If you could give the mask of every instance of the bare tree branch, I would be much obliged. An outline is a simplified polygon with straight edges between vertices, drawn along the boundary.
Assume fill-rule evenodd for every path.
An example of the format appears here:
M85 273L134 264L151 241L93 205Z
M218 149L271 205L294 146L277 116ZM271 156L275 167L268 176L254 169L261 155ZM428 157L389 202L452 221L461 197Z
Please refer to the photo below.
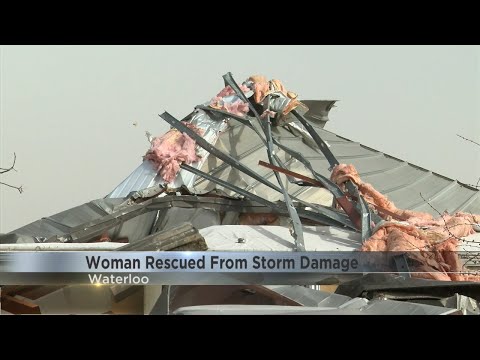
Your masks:
M14 167L16 162L16 154L14 151L14 157L12 165L8 168L0 168L0 174L4 174L12 170L17 171ZM23 193L23 185L18 187L7 183L1 182L0 181L0 185L4 185L18 190L20 194Z
M16 154L14 151L14 158L13 163L10 168L0 168L0 174L2 174L8 172L12 170L16 171L16 169L14 169L15 164L16 160Z
M480 146L480 144L472 140L462 136L458 134L457 135L457 136L476 145L479 146ZM477 185L469 185L473 187L474 187L478 189L480 186L479 187L480 180L480 176L476 184Z
M444 223L444 227L450 236L464 243L469 244L470 247L480 247L480 246L476 245L476 241L474 240L469 241L463 238L458 237L449 230L455 226L465 225L461 224L448 226L447 222L443 214L438 211L434 206L430 204L430 202L423 197L422 193L420 193L421 198L437 213L440 215ZM467 258L462 266L465 268L469 265L476 263L476 261L480 259L480 255L479 253L468 251L469 257ZM478 271L468 270L469 271L462 272L462 274L478 274ZM465 223L471 225L476 225L477 220L474 214L468 213L472 216L475 223Z
M457 136L465 140L473 143L477 145L478 146L480 146L480 144L472 140L462 136L458 134L457 135Z
M6 183L0 182L1 185L4 185L18 190L20 194L23 193L23 185L19 187L14 186Z
M431 208L441 217L444 223L444 227L450 236L460 241L463 241L463 239L459 237L458 237L451 232L450 229L452 226L448 227L447 222L444 216L445 215L439 212L435 207L431 205L429 201L425 199L421 192L419 194L420 196L429 206Z

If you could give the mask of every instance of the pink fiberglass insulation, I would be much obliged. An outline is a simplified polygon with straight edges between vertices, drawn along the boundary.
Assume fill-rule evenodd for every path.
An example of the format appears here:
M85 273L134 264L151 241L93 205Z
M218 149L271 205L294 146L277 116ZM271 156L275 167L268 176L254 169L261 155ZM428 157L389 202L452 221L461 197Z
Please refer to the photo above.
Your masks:
M161 137L155 137L151 143L151 147L143 158L151 161L165 182L169 183L173 181L180 169L180 164L183 163L190 164L199 161L200 157L196 153L196 143L192 138L187 135L182 133L175 129L171 129ZM195 131L198 135L202 136L204 131L189 122L183 122L184 125Z
M219 92L210 102L210 107L226 111L232 114L240 116L244 116L248 113L249 109L249 105L236 97L232 98L235 100L229 99L224 99L236 94L234 90L229 86L227 86ZM246 86L242 84L239 88L244 92L248 92L250 89Z
M349 180L356 184L360 192L368 203L382 208L396 214L404 220L409 219L410 223L424 222L426 226L430 222L435 221L432 215L425 213L399 209L384 195L379 192L369 183L364 183L353 165L339 164L332 170L331 178L336 184L343 188L346 181Z
M451 281L480 281L480 276L465 272L460 261L457 251L460 238L474 233L473 224L480 222L480 215L476 215L459 212L452 215L446 213L436 219L431 214L399 209L384 195L374 189L372 185L363 182L353 165L340 164L333 169L330 179L343 188L346 181L350 180L357 185L360 192L367 202L375 208L381 207L401 217L403 222L390 221L392 217L379 214L386 222L377 228L375 233L362 245L361 251L383 251L408 252L408 256L418 264L413 270L412 276L421 278Z

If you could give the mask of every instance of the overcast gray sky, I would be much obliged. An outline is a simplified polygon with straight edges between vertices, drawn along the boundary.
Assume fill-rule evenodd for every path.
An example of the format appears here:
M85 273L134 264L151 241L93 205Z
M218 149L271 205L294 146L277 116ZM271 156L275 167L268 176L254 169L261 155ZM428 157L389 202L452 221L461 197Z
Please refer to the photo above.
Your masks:
M20 195L16 190L0 186L0 232L7 232L41 218L106 195L138 166L148 146L144 132L148 130L155 135L161 135L168 127L157 115L167 110L177 117L185 116L198 104L210 99L223 87L222 75L230 70L239 83L252 74L261 74L282 80L288 89L297 92L303 99L338 99L337 107L331 111L327 129L376 149L463 182L475 183L480 176L480 148L456 137L457 132L480 143L480 46L0 46L0 167L10 166L13 152L17 153L17 171L2 175L0 181L24 186L25 192Z

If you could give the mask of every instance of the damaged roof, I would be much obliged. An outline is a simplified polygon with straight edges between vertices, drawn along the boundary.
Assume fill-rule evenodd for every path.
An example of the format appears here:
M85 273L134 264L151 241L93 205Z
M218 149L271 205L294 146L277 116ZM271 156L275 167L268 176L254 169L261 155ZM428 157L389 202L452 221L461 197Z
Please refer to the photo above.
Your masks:
M437 214L422 198L420 194L436 209L453 213L457 211L480 213L480 198L477 189L389 155L324 129L330 111L335 101L305 100L310 109L305 118L326 143L341 163L353 164L362 178L384 194L400 208ZM48 217L43 218L0 237L0 243L31 242L42 242L38 238L48 238L68 233L78 227L83 227L101 219L105 221L118 205L133 192L161 183L161 179L149 161L144 161L104 199L98 199ZM228 128L220 134L216 144L217 148L230 155L268 180L274 176L274 172L264 167L258 165L259 161L268 161L267 153L265 145L252 129L230 118ZM272 135L282 144L294 149L308 159L316 170L327 178L330 174L328 161L311 138L303 131L300 123L296 121L282 127L272 127ZM282 200L282 194L247 176L211 154L207 153L202 160L201 170L271 201ZM290 194L311 203L331 206L333 197L326 189L316 187L300 186L286 182L286 188ZM130 220L128 224L123 224L115 230L117 236L121 235L137 237L149 235L156 213L150 212ZM182 181L192 187L194 193L205 193L219 186L203 178L196 176L182 169L179 174ZM305 175L310 175L302 164L275 146L275 151L287 169ZM234 192L222 188L228 195L237 196Z
M314 129L328 144L332 152L341 163L353 164L364 181L370 183L378 190L384 194L400 208L431 213L433 215L439 215L421 198L420 193L434 207L440 211L446 210L450 213L461 211L475 213L480 212L480 200L477 189L376 150L324 129L322 123L307 117ZM255 167L258 172L267 178L272 178L274 173L257 165L260 160L268 161L265 147L252 130L237 123L220 136L219 141L228 152L247 166ZM330 176L328 161L311 140L291 128L276 127L271 130L275 137L283 144L303 154L318 172L326 177ZM274 200L280 200L282 195L247 177L240 177L235 170L212 155L210 155L202 170L256 193ZM310 187L304 187L288 184L290 193L303 200L327 205L332 198L327 190ZM284 160L287 168L292 171L308 175L302 164L286 155L281 149L276 149L277 154ZM208 189L215 186L204 179L198 179L194 185L199 189Z
M305 116L315 130L328 144L332 152L341 163L353 164L362 178L384 194L400 208L430 213L434 216L439 215L421 198L420 193L436 209L453 213L459 211L475 213L480 212L480 201L478 189L472 187L389 155L324 129L328 119L328 112L335 101L322 101L306 100L307 105L318 102L314 112ZM253 130L231 119L229 128L219 136L216 146L269 180L274 177L274 172L258 166L259 161L268 161L266 149L263 143ZM304 155L318 172L326 177L330 176L328 161L312 140L296 128L301 128L301 124L295 122L294 126L272 128L272 134L280 143L292 148ZM273 201L282 199L281 194L234 169L228 164L210 154L200 170ZM108 197L125 197L132 191L136 191L154 184L160 180L152 166L147 161L139 167L108 195ZM303 200L326 205L331 205L332 194L324 189L312 187L302 187L292 184L287 184L289 193ZM275 151L288 169L308 176L309 173L302 164L277 147ZM210 190L218 186L203 178L197 178L194 185L196 191Z

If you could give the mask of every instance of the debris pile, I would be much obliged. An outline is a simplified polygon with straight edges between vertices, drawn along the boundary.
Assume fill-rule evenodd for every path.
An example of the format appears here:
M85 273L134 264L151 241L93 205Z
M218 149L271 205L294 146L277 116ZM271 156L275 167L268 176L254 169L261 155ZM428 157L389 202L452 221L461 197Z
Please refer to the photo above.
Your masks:
M268 81L264 76L256 75L250 77L238 87L245 97L241 98L230 85L225 86L218 94L205 104L212 109L224 111L236 116L245 117L250 111L249 103L243 101L247 98L262 109L262 119L270 115L276 124L284 123L294 119L289 115L293 109L302 109L303 114L309 109L297 99L297 94L286 90L284 85L278 80ZM144 159L152 161L157 171L165 182L169 183L174 181L182 163L189 164L200 161L200 157L195 153L196 141L189 136L171 128L165 135L152 139L150 149L144 157ZM204 128L195 125L195 121L184 121L183 124L196 132L200 136L204 136ZM198 111L194 116L198 122L204 126L211 120L201 120L206 114Z

